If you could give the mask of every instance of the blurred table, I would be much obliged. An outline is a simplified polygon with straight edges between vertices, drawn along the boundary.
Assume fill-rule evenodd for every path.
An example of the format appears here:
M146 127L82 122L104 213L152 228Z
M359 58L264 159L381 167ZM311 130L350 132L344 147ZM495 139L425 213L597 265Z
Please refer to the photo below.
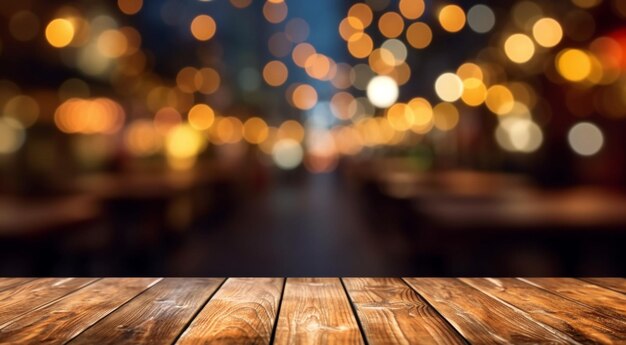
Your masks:
M245 344L338 344L439 343L443 344L530 343L626 343L626 280L621 278L595 278L583 279L561 278L332 278L136 278L54 278L32 279L0 279L0 343L141 344L187 344L210 343Z

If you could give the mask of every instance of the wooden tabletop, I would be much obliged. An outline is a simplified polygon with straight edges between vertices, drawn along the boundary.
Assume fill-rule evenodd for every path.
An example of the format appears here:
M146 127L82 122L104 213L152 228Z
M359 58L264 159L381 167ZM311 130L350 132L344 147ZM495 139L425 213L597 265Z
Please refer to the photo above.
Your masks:
M0 343L99 344L186 344L209 343L240 344L415 344L564 343L626 343L626 279L617 278L362 278L121 278L0 278Z

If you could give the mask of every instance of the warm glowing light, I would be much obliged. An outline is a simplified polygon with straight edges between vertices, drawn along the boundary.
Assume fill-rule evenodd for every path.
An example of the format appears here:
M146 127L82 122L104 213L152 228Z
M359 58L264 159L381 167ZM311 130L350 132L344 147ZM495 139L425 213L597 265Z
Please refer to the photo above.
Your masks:
M121 32L117 30L106 30L99 36L97 42L98 50L105 56L111 58L117 58L123 55L127 52L128 48L128 41L125 35Z
M348 42L348 49L351 55L357 58L364 58L368 56L372 52L373 46L373 42L371 38L368 34L364 33L359 33L352 36Z
M371 8L367 5L363 3L358 3L351 6L348 12L348 18L353 18L359 20L363 29L367 27L371 24L373 18L373 14Z
M7 118L13 119L19 122L22 127L27 128L33 125L37 120L40 113L40 108L38 102L34 98L23 95L19 95L10 99L5 105L3 111L3 115Z
M293 91L291 99L294 106L299 109L303 110L307 110L313 108L317 103L317 93L315 89L311 86L307 84L299 84Z
M65 47L71 43L73 39L75 34L75 30L73 24L67 19L58 18L51 21L46 28L45 34L47 39L48 43L54 47L59 48Z
M253 117L245 121L243 128L243 136L246 141L252 144L259 144L265 141L269 134L269 129L267 125L264 120L258 117Z
M117 1L120 11L124 13L124 14L131 15L138 13L141 9L143 5L143 0L119 0Z
M406 104L402 103L396 103L387 109L386 116L388 121L392 128L399 131L405 131L409 129L413 126L415 120L413 110L411 107Z
M414 117L413 122L414 127L421 128L431 123L433 118L433 111L432 106L429 101L423 98L418 97L410 100L408 106L412 109Z
M379 32L384 36L388 38L393 38L397 37L401 35L404 29L404 19L398 13L394 12L387 12L381 16L378 22Z
M152 121L145 119L140 119L132 122L127 128L124 135L124 140L126 147L131 154L135 156L149 156L156 153L162 146L163 142L163 138L154 128Z
M230 3L235 7L240 9L245 8L251 5L252 1L253 0L230 0Z
M490 111L494 113L499 115L503 115L509 113L513 109L515 101L514 97L511 91L506 87L502 85L494 85L488 89L486 98L485 103Z
M315 48L311 44L307 43L300 43L293 48L292 54L292 58L295 64L300 67L304 68L307 59L312 55L316 53Z
M302 142L305 136L305 132L304 128L298 121L292 120L288 120L283 122L278 129L277 135L279 139L291 139L297 142Z
M453 102L457 100L462 96L463 92L463 82L456 74L452 73L444 73L438 77L435 83L435 90L439 98L447 102Z
M462 80L470 79L468 78L474 78L478 79L482 81L483 79L483 72L480 66L470 62L462 64L457 70L456 73Z
M274 145L272 152L272 158L275 164L282 169L289 170L296 168L302 162L303 156L303 150L299 143L292 139L279 139Z
M541 145L543 141L543 134L540 127L531 120L527 118L512 117L508 117L501 120L499 125L496 129L495 136L498 143L502 148L508 151L526 153L531 153L537 150Z
M556 66L558 71L562 77L569 81L576 82L582 81L590 75L592 71L592 61L587 53L581 50L575 49L566 49L558 54L556 58Z
M398 5L401 14L407 19L413 20L417 19L422 16L425 10L425 4L423 0L400 0Z
M180 113L176 109L172 107L166 107L161 109L155 113L153 121L155 129L162 135L166 135L171 129L182 123L182 117Z
M342 91L334 94L330 101L330 105L331 111L335 117L339 119L344 120L350 119L353 115L351 111L352 102L354 102L354 98L351 93Z
M288 75L288 70L284 63L278 60L274 60L267 63L263 70L263 77L267 84L274 86L279 86L285 83L287 79Z
M462 8L456 5L447 5L440 10L438 15L438 19L441 26L444 30L452 33L460 31L465 26L466 18L465 13Z
M595 125L589 122L581 122L571 128L568 133L568 141L572 149L578 154L584 156L592 156L599 152L603 146L604 142L604 136L601 130Z
M205 142L205 137L189 126L182 124L176 126L166 135L165 146L169 165L175 169L187 169L193 166L194 163L198 154L204 146Z
M188 115L188 121L191 126L197 130L206 130L210 128L214 122L215 118L215 114L212 108L205 104L196 104L189 110Z
M122 107L116 102L106 98L88 99L84 99L72 98L62 103L55 112L54 117L55 123L60 130L66 133L75 133L92 134L96 133L113 134L117 132L122 126L125 120L125 113Z
M203 14L204 15L199 15L194 18L191 23L190 28L192 35L198 40L203 41L207 41L211 39L215 35L216 29L216 24L214 20L211 16Z
M367 85L367 96L370 102L375 106L379 108L386 108L395 103L399 95L398 85L394 79L388 76L377 76L372 78Z
M408 43L413 47L419 49L425 48L431 44L432 38L432 31L428 25L424 23L420 22L415 22L408 27L406 31L406 38Z
M542 18L536 22L533 26L532 32L536 42L541 46L549 48L557 45L561 40L563 36L563 31L559 22L552 18Z
M221 83L221 78L219 74L216 70L211 68L206 67L199 70L195 80L196 85L198 85L198 91L203 94L212 94L216 92L219 88Z
M13 119L9 118L0 118L0 155L4 155L13 153L20 149L23 144L25 140L25 133L23 129L19 123Z
M433 109L433 122L436 128L442 131L448 131L454 129L457 125L459 121L459 111L453 104L444 102L436 105Z
M478 106L482 104L486 100L487 96L487 88L480 79L471 77L463 80L463 93L461 97L464 103L470 106Z
M519 64L527 62L532 58L535 52L535 47L533 41L527 35L521 34L513 34L506 39L504 46L504 50L507 57L512 61Z

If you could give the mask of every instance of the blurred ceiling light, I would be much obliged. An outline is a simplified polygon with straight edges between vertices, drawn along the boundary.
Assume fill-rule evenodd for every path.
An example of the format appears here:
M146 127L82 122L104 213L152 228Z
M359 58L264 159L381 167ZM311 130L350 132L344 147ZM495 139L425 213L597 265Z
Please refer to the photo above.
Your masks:
M395 103L399 95L399 91L398 86L395 80L388 76L377 76L372 78L367 85L367 96L370 102L375 106L379 108L386 108Z
M604 143L604 137L601 130L595 125L589 122L582 122L573 126L568 133L568 141L572 149L578 154L584 156L590 156L594 155L600 151Z

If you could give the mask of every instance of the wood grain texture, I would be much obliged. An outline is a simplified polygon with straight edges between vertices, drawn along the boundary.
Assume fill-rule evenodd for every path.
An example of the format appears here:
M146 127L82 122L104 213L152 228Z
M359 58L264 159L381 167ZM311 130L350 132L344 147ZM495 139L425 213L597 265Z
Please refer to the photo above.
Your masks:
M202 307L223 281L223 278L166 278L150 288L101 320L81 334L70 343L74 345L81 344L172 344L191 320L198 310Z
M91 278L43 278L29 281L23 284L18 285L0 292L0 329L9 322L32 310L56 300L76 290L81 288L95 280Z
M369 344L465 344L464 340L458 334L439 314L399 278L343 278L347 291L354 305Z
M482 278L473 278L469 279L463 278L462 281L487 294L523 310L536 321L562 332L579 342L594 343L626 343L626 321L613 318L601 313L594 309L572 301L513 278L492 279Z
M600 286L577 279L569 278L518 278L521 280L549 291L596 309L598 311L606 314L611 317L618 318L626 318L626 295Z
M179 340L177 344L269 344L272 331L278 310L283 284L283 278L229 278L197 316Z
M31 281L35 279L33 278L0 278L0 291L9 289L23 284Z
M0 329L0 343L26 344L54 344L65 343L126 302L160 280L152 278L105 278L87 286L57 301L42 308L37 309L7 324L4 328Z
M584 278L583 280L606 288L626 294L626 279L622 278Z
M287 279L275 335L275 344L364 344L360 330L342 285L338 278L291 278Z
M465 284L457 279L449 278L405 278L406 282L412 287L446 318L456 329L461 335L471 343L484 344L560 343L565 344L571 343L572 339L561 333L547 328L531 319L529 315L522 311L504 304Z

